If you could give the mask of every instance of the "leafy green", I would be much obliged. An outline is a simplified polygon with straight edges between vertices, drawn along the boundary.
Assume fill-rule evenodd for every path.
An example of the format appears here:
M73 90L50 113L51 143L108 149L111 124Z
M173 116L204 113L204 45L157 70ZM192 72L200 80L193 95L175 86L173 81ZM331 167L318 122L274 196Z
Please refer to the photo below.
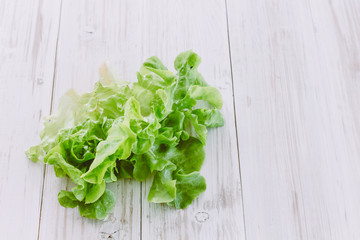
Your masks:
M133 178L141 182L153 176L153 182L148 195L148 201L155 203L166 203L177 208L187 208L206 188L205 180L199 172L205 159L204 145L206 144L207 128L223 126L224 120L219 110L223 105L221 93L215 88L209 86L197 69L201 61L200 57L191 50L178 54L174 64L176 73L167 69L157 57L152 57L146 60L137 75L137 82L131 84L117 80L105 64L100 70L100 81L96 83L92 92L79 95L73 90L69 90L60 100L57 112L45 119L44 128L40 133L41 143L26 150L26 155L34 162L41 160L46 164L53 165L56 177L69 177L75 185L70 191L61 190L58 195L58 201L62 206L70 208L78 207L81 215L88 218L104 219L115 205L115 195L106 188L106 184L125 178Z
M69 208L74 208L78 206L79 204L79 203L78 199L74 196L73 192L62 190L61 190L58 195L58 200L61 206Z
M115 197L113 193L109 190L105 190L104 194L96 201L92 203L88 204L83 203L79 203L79 209L81 216L94 219L100 219L100 220L104 219L107 215L113 208L115 205Z
M172 164L170 164L161 171L157 172L154 178L153 183L150 189L148 197L148 201L156 203L166 203L170 202L175 198L176 194L176 180L173 180L173 172L176 168L176 166Z
M218 89L211 87L202 87L194 85L195 86L191 86L188 91L188 96L189 94L190 98L197 100L203 100L208 102L217 108L221 108L223 103L222 100L222 96Z
M192 201L202 193L206 188L206 183L204 177L203 177L197 172L191 172L193 173L185 174L178 174L180 173L175 174L174 178L176 181L176 190L177 190L175 199L171 202L169 204L170 206L174 206L177 208L185 208L192 203Z

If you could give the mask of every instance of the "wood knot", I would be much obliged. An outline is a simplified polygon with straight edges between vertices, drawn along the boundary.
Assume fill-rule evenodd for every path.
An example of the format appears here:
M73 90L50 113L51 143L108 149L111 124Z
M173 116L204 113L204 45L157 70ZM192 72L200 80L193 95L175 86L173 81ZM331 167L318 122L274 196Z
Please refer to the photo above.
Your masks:
M40 85L44 83L44 81L42 77L37 77L36 80L37 84Z
M106 232L102 232L98 233L100 234L99 238L102 240L116 240L115 236L114 238L114 234L115 234L121 230L119 229L111 233Z
M206 212L198 212L195 214L195 218L197 222L202 223L206 222L209 218L209 214Z
M85 26L80 34L81 39L84 40L90 40L95 36L93 36L96 31L94 27L90 26Z

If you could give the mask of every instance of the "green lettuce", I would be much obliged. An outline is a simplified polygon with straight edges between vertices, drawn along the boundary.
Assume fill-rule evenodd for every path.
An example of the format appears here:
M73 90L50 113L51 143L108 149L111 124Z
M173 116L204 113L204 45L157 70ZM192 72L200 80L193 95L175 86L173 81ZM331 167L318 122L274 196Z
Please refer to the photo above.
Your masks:
M146 60L137 74L137 82L132 84L117 80L105 64L100 70L100 81L96 83L93 91L79 96L74 90L69 90L60 100L57 112L45 119L44 128L40 133L41 143L26 150L27 157L35 162L40 161L53 166L57 177L69 177L75 185L70 191L61 190L57 197L61 206L71 208L78 207L81 215L88 218L103 219L111 212L115 204L115 195L105 186L122 178L133 178L141 182L153 176L153 182L148 194L148 201L155 203L165 203L176 208L187 208L206 188L206 183L200 172L205 156L204 146L207 138L207 128L223 126L224 120L219 110L222 106L222 95L217 89L208 85L197 69L201 61L200 57L192 51L187 51L178 55L174 64L176 73L167 69L157 57L152 57Z

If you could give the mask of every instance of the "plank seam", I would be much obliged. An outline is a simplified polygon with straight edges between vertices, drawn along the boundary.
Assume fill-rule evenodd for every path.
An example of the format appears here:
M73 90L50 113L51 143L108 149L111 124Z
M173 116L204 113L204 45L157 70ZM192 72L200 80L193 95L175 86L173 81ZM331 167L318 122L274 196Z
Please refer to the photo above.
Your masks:
M242 211L244 227L244 231L245 239L247 239L246 231L245 214L244 202L243 193L242 179L241 170L240 151L239 150L238 131L237 126L236 107L235 94L234 89L233 68L231 50L229 27L228 11L228 7L227 0L224 0L225 4L226 16L227 36L228 42L229 58L230 64L230 70L232 87L232 91L233 105L234 113L235 131L237 147L237 152L239 169L239 173L241 190Z
M54 90L55 82L56 70L57 56L59 37L60 33L61 21L62 9L62 5L63 1L61 0L60 2L60 6L59 19L57 36L55 49L54 66L52 84L51 96L50 109L50 114L52 114L53 108ZM42 187L41 196L40 209L38 225L38 229L37 240L39 240L40 236L41 224L42 210L43 204L44 190L46 175L46 171L47 167L45 163L44 166L43 176Z
M143 216L142 211L142 206L143 202L142 193L142 181L140 184L140 240L142 240L143 239L142 234L143 234L142 229L142 214Z

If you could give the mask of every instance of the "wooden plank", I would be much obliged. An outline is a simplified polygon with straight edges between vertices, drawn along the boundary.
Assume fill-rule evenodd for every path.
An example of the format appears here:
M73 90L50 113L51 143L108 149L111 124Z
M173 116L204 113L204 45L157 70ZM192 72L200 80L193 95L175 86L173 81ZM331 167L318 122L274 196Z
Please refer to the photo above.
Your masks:
M60 31L59 38L54 89L54 108L58 103L59 98L70 88L74 88L82 92L91 90L98 79L98 70L105 61L110 61L114 69L120 70L126 77L131 69L132 79L136 78L135 66L129 70L123 63L129 64L137 53L127 50L133 39L127 37L128 31L134 31L127 28L124 18L127 11L120 1L89 1L85 0L79 1L63 0ZM110 189L115 193L117 201L114 211L103 221L91 220L81 217L77 209L67 209L60 206L57 199L57 195L60 190L70 188L68 180L56 178L52 167L48 167L46 174L44 197L40 231L40 239L140 239L140 183L133 181L120 181L110 185Z
M241 169L243 184L245 219L247 239L360 239L360 204L360 154L359 150L360 142L360 87L358 83L360 79L360 34L359 1L274 1L264 1L227 0L231 52L236 104Z
M147 53L158 55L171 69L176 55L183 50L192 49L202 57L203 61L200 67L200 71L211 85L218 87L224 96L224 106L222 112L227 123L223 128L209 130L208 141L206 148L207 157L201 172L207 180L207 191L185 210L178 210L162 205L148 203L146 199L152 182L147 180L142 189L143 204L142 209L142 239L244 239L244 232L241 189L237 151L234 118L232 91L227 33L225 2L221 0L201 1L170 1L162 0L154 4L148 1L144 1L137 7L142 10L135 13L133 17L129 18L127 22L133 22L138 18L142 19L139 23L146 31L137 42L139 46L143 46ZM131 10L136 8L136 4L132 4Z
M50 2L38 0L19 1L6 0L0 2L0 81L1 85L0 90L0 177L0 205L1 219L0 230L2 239L36 239L38 230L41 200L43 173L43 165L33 163L25 157L24 151L32 145L39 142L39 131L41 124L41 116L49 114L55 56L55 50L59 17L59 1Z
M205 239L213 237L236 239L244 237L240 179L236 143L231 80L226 28L225 3L217 0L196 2L186 1L158 1L156 4L141 0L123 2L119 1L75 1L64 0L63 4L55 83L54 102L70 87L83 90L89 90L97 79L97 70L104 61L110 60L110 64L126 81L136 81L136 72L144 59L152 55L157 55L168 66L172 69L174 59L178 53L191 48L202 56L204 60L200 69L209 83L220 88L224 96L224 107L223 111L226 121L226 127L210 131L208 139L207 158L202 173L207 180L208 189L188 210L178 210L146 202L150 181L142 185L142 192L140 192L140 183L133 181L122 181L112 186L117 195L116 208L108 221L91 221L80 217L77 211L60 207L56 199L57 191L66 188L66 182L55 178L50 168L46 175L46 181L40 239L65 239L70 237L76 239L105 239L110 236L116 239L174 239L183 239L190 238Z

